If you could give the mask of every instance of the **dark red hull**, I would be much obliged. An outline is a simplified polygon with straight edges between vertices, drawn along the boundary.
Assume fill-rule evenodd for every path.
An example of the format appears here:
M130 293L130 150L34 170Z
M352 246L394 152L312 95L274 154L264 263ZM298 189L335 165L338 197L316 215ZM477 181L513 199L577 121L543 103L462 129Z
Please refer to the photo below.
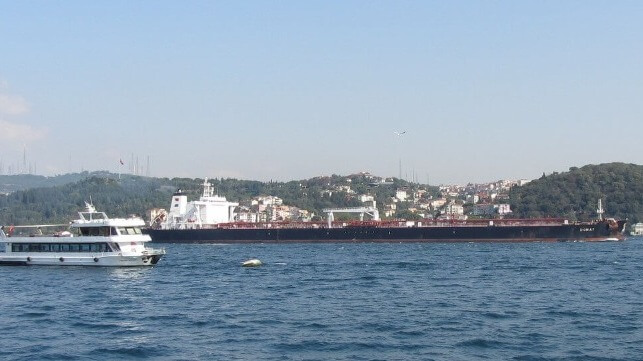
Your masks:
M464 222L444 225L394 226L382 226L367 222L331 228L320 226L308 226L283 224L270 226L230 225L214 228L190 229L150 229L146 230L154 242L171 243L321 243L346 242L529 242L560 241L601 241L613 239L623 239L622 231L625 221L602 221L566 224L562 222L558 224L539 224L526 220L523 225L519 219L511 222L503 222L468 224Z

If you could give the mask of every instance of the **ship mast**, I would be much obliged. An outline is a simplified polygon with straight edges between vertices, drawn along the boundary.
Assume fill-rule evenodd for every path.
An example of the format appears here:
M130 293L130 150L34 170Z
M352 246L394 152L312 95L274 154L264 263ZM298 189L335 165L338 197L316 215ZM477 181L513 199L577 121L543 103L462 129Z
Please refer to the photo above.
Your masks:
M603 216L604 210L602 205L602 201L599 197L598 203L598 207L596 211L598 215L599 220L603 220Z

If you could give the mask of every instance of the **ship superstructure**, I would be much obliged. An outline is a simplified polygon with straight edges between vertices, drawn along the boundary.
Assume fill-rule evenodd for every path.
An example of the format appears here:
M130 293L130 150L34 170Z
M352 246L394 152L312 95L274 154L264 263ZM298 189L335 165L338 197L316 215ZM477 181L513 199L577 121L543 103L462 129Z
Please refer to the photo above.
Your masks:
M198 229L210 226L216 224L234 222L235 208L240 205L235 202L229 202L225 197L214 194L214 189L206 177L203 184L203 191L202 195L198 201L188 202L187 196L180 190L173 193L169 211L159 213L152 222L160 229Z

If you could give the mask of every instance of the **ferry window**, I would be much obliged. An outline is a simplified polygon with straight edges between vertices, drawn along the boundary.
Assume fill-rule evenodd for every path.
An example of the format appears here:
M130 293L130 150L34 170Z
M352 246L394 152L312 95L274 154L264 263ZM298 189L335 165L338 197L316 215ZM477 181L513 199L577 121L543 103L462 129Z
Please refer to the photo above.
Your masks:
M140 228L134 228L134 232L138 235L142 234L142 232Z
M110 227L110 235L114 236L118 235L116 227Z
M70 244L61 244L60 247L60 251L63 252L69 252L70 250Z
M60 250L60 244L51 244L50 248L51 250L51 252L59 252Z
M29 253L30 252L39 252L40 248L38 244L28 244Z
M108 248L106 243L95 243L91 245L91 251L94 252L105 252L109 249Z
M105 214L99 213L93 213L91 218L95 220L100 220L105 218L104 215Z
M139 229L137 233L137 229L132 227L121 227L123 228L119 228L119 230L121 235L134 235L139 234L141 233Z
M83 236L97 236L102 235L101 232L101 227L81 227L80 229L82 237Z
M89 252L91 249L91 244L81 244L80 247L80 251L83 252Z
M116 243L112 243L112 248L116 251L118 251L116 252L120 251L120 246Z
M48 244L39 244L40 253L41 252L49 252L50 250L50 245Z
M70 244L69 247L69 251L72 252L78 252L80 248L80 245L78 244Z

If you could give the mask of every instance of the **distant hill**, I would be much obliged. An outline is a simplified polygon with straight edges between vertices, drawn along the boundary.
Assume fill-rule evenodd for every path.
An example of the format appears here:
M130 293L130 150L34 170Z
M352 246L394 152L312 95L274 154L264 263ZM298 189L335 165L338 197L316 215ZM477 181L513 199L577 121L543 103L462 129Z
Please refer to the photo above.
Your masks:
M605 217L627 218L632 222L643 221L643 165L616 163L596 165L589 165L579 168L573 167L567 172L546 175L523 186L513 188L510 193L510 201L515 217L563 217L573 220L587 220L596 218L597 201L601 198L606 211Z
M91 173L87 172L75 173L49 177L37 175L23 174L25 175L0 175L0 193L7 193L39 187L49 187L71 183L81 180L93 175L98 176L106 172L95 172Z

